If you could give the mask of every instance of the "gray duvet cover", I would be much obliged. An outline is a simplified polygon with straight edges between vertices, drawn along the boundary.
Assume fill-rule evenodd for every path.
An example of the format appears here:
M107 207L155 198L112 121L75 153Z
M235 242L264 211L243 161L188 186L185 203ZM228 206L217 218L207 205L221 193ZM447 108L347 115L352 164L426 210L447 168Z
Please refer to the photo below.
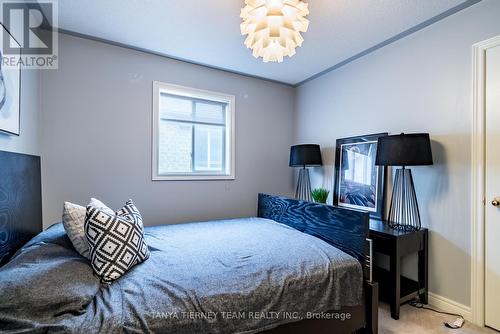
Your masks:
M0 269L0 332L14 333L21 332L121 333L255 333L288 322L297 321L309 317L311 313L337 309L342 306L360 305L362 295L362 271L360 263L352 257L319 239L270 220L255 218L240 219L153 227L146 228L146 240L151 252L151 257L111 285L101 284L93 274L89 262L74 250L61 224L54 225L36 237L21 249L10 262Z

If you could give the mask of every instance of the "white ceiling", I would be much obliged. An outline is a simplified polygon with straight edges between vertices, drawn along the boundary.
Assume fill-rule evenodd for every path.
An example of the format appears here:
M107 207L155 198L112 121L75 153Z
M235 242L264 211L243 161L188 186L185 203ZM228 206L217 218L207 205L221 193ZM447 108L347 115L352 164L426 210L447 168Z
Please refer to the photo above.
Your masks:
M328 68L389 38L415 26L467 1L463 0L308 0L310 12L309 18L310 24L308 32L304 34L305 42L294 57L285 59L283 63L263 63L261 59L252 58L251 51L243 45L245 37L240 34L240 10L244 3L242 0L59 0L59 28L69 31L117 42L198 63L242 73L292 84L300 82Z

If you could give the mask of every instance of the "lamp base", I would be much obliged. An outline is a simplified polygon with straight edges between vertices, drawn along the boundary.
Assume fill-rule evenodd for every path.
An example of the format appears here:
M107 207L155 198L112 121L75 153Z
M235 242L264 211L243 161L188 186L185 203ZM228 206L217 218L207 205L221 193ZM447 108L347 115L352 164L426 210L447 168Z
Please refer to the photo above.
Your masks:
M307 201L312 201L309 173L307 168L304 167L299 170L299 174L295 196L296 199Z
M420 230L421 224L420 215L411 170L404 167L400 169L397 169L395 177L388 219L388 223L391 228L406 231L413 231Z

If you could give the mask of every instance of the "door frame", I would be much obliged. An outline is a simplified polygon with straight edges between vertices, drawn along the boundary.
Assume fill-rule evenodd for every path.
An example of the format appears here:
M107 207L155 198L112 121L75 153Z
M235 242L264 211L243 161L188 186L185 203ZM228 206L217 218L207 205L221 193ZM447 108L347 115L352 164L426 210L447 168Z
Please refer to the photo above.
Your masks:
M472 208L471 212L472 216L471 237L471 311L472 321L479 326L485 326L485 285L484 283L485 275L485 185L486 157L485 153L486 137L485 129L486 113L485 96L486 90L485 84L486 74L486 50L500 45L500 35L487 40L474 44L472 48L472 62L473 66L472 71L472 85L473 93L472 100L473 104L472 109L472 143L471 147L472 169Z

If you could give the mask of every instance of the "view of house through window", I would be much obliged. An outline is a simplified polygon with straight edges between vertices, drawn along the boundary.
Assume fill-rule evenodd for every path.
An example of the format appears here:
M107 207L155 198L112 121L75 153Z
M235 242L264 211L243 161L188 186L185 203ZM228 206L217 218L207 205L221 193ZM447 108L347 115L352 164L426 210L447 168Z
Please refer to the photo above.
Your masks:
M168 85L157 84L156 95L158 93L155 114L157 121L157 127L155 136L156 148L156 175L158 179L171 176L191 176L188 178L196 178L196 176L229 176L231 172L231 113L231 100L222 98L216 92L212 99L207 91L202 94L195 90L191 91L187 88L183 88L179 91L168 89Z
M346 168L344 176L345 179L354 182L366 185L372 185L372 175L373 171L372 167L373 161L373 152L359 152L355 151L363 144L358 144L354 149L346 150L347 154L347 162L348 168ZM364 146L368 146L372 143L368 143Z

